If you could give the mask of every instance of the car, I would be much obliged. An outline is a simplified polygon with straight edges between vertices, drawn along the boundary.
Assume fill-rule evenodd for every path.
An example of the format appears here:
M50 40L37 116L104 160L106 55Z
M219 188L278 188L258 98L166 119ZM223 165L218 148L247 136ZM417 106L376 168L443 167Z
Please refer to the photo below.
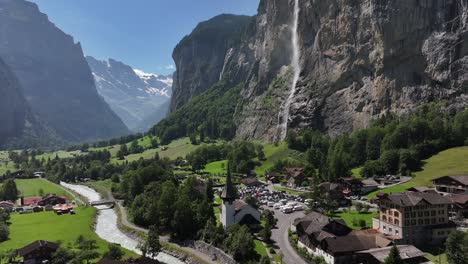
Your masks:
M268 208L269 207L273 207L275 203L270 201L267 203Z
M275 203L274 205L274 209L280 209L281 205L280 203Z
M288 214L293 212L294 210L293 208L289 206L286 206L281 209L281 210L284 214Z
M279 201L281 202L280 203L284 205L286 205L288 201L287 199L283 199Z
M300 211L304 210L304 207L301 205L297 205L293 207L294 211Z

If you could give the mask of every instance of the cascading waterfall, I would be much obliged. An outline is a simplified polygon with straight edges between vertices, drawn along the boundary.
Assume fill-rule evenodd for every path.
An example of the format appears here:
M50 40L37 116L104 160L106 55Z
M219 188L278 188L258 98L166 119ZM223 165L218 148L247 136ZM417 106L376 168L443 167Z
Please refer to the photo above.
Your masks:
M292 46L293 50L291 67L293 67L293 77L289 94L286 100L282 105L278 114L277 141L284 140L287 134L290 111L291 104L295 94L296 90L296 86L300 76L301 67L300 62L300 49L298 32L299 16L300 9L299 4L299 0L295 0L294 7L293 24L291 28L292 34Z

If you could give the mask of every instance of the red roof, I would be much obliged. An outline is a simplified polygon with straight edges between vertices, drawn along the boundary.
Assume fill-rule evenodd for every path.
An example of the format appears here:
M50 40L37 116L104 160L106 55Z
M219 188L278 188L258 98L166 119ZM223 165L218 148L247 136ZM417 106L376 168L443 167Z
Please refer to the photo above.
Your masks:
M41 198L43 197L27 197L29 198L24 198L23 200L23 204L24 206L28 206L36 204L43 199Z

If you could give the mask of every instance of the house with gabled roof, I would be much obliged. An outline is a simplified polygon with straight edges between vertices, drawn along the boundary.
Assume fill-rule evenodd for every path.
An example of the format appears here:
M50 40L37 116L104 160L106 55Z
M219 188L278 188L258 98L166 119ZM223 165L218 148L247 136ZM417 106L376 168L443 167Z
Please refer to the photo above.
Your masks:
M468 194L468 175L454 175L450 176L444 176L433 180L433 183L436 188L437 191L443 193L465 194Z

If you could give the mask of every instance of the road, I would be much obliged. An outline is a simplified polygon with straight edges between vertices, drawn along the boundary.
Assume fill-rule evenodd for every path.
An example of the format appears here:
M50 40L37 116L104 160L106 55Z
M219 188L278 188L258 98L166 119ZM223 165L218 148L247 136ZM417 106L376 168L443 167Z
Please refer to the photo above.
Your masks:
M272 238L276 243L279 248L279 252L282 254L284 263L289 264L307 264L296 252L292 247L289 242L288 235L288 231L293 221L296 219L304 216L304 212L296 212L289 214L284 214L278 210L274 210L270 208L267 209L273 210L277 219L278 219L277 228L272 230Z

